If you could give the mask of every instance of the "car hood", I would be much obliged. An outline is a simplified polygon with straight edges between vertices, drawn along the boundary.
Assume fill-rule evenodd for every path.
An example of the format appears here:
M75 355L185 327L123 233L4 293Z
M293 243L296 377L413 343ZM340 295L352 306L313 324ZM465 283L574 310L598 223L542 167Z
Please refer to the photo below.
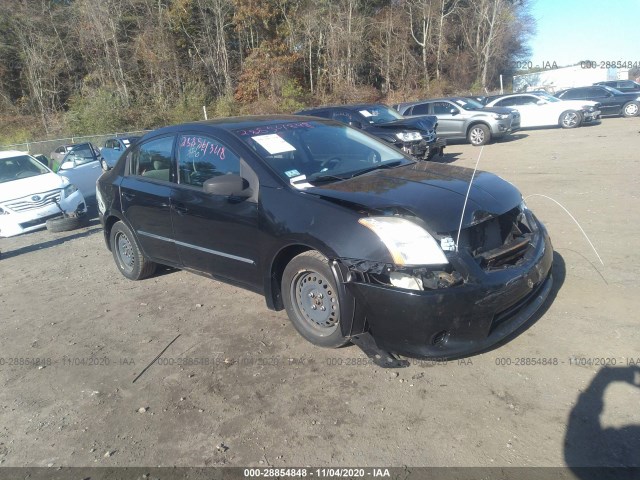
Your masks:
M61 189L69 183L69 180L54 173L48 173L11 181L0 184L0 202L3 202L36 194L45 192L56 189Z
M434 129L437 122L437 117L430 115L422 115L420 116L403 118L391 122L375 124L371 126L382 128L398 128L415 129L427 131Z
M483 112L501 114L507 114L511 113L514 109L505 107L485 107L481 110L471 112Z
M599 102L588 100L562 100L562 105L566 107L569 107L579 109L583 108L585 106L594 106Z
M406 212L422 219L432 233L455 232L458 228L467 190L473 173L471 169L426 162L417 163L390 169L382 169L347 180L319 187L307 188L305 192L360 210L377 211L395 211ZM482 171L477 171L473 181L463 221L463 228L480 222L492 216L500 215L518 206L522 199L520 192L513 185L494 174Z

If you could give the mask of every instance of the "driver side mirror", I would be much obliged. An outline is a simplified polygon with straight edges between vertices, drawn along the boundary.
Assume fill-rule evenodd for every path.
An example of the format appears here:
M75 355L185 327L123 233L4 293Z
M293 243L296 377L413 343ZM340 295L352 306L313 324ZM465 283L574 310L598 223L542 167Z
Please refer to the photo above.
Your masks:
M249 186L249 182L237 174L229 174L223 175L215 176L205 181L203 185L204 192L208 194L232 197L239 199L243 199L251 197L253 193L252 189Z
M545 100L539 99L541 100L536 101L536 105L543 105L547 103Z
M349 122L348 125L354 128L362 129L362 125L361 122L352 120L352 121Z
M451 108L450 110L450 114L454 116L458 114L459 113L458 109L454 108Z

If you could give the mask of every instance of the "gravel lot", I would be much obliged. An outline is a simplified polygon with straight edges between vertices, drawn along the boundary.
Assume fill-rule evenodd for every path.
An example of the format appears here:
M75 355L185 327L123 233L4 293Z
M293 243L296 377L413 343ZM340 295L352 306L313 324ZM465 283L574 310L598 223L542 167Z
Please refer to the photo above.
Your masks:
M640 465L640 331L638 327L640 260L640 219L638 199L640 188L640 118L611 118L598 125L571 130L552 129L519 132L513 138L484 147L479 169L493 171L517 185L525 196L536 194L552 197L566 207L581 224L602 257L603 266L571 218L555 202L537 195L526 201L548 227L556 250L554 297L531 328L501 348L466 360L443 363L415 362L409 368L390 371L366 364L366 356L355 346L332 351L312 346L297 335L284 313L268 311L261 296L186 272L169 270L142 282L132 282L119 275L96 220L87 228L58 235L43 231L0 241L0 465L5 466L210 466L499 466ZM473 167L480 149L461 144L449 146L442 161ZM164 350L160 359L144 372L144 368Z

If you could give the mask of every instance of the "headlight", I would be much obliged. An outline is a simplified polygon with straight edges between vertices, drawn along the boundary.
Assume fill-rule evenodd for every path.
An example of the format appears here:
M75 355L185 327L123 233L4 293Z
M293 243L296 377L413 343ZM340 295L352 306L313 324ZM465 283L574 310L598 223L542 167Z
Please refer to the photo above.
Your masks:
M448 260L436 241L428 232L414 222L398 217L367 217L359 219L359 223L373 231L385 245L392 257L395 264L400 266L409 265L438 265L447 264Z
M402 132L396 133L396 137L400 140L405 142L412 141L420 140L422 139L422 135L418 132L414 131L410 132Z
M494 119L503 120L508 118L510 114L494 114L493 117Z
M589 112L591 112L595 111L595 108L593 106L589 105L585 105L584 107L583 105L583 109Z
M64 197L67 198L78 190L76 186L73 184L68 184L64 189Z

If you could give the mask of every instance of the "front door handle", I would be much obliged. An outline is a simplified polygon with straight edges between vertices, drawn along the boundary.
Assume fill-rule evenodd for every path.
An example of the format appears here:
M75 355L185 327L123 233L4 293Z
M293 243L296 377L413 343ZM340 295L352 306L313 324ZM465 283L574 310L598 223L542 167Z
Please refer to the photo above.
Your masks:
M123 198L128 201L132 201L135 197L135 194L131 193L122 193Z
M184 215L188 213L188 209L184 204L180 203L173 203L172 202L171 207L176 213L180 215Z

